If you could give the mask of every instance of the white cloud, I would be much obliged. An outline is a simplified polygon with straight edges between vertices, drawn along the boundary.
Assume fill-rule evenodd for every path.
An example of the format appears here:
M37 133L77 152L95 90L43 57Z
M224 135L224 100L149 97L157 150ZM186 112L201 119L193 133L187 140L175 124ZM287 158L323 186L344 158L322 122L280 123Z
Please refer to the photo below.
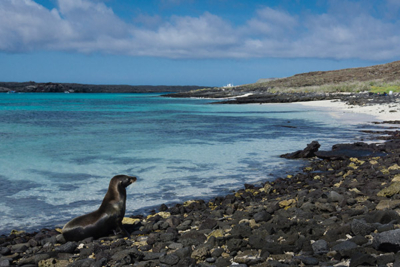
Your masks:
M31 0L0 0L0 51L13 52L24 52L36 50L53 50L89 53L101 53L122 54L134 56L150 56L174 58L204 58L297 57L329 58L390 59L400 56L400 24L397 20L391 21L378 18L372 15L370 7L346 1L331 1L330 9L322 14L312 14L308 13L295 16L285 11L265 7L255 10L255 15L242 25L236 25L216 15L206 12L197 17L185 16L172 16L166 20L158 16L138 15L130 24L119 18L104 1L84 0L58 0L57 9L49 10ZM339 11L346 7L357 10L350 15ZM388 0L387 5L395 6L397 1ZM164 0L171 3L177 0Z

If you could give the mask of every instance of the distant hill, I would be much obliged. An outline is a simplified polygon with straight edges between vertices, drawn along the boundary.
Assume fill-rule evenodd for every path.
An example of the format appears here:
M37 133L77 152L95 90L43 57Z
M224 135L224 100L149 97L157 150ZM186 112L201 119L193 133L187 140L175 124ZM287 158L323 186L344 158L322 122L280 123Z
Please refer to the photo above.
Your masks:
M242 101L246 101L251 98L261 98L266 95L288 93L320 93L353 92L377 90L387 91L391 90L395 91L399 91L400 87L400 60L395 62L367 67L353 68L330 71L320 71L297 74L290 77L282 78L260 79L255 83L236 86L228 88L209 88L168 95L170 97L196 97L219 98L233 98L242 97ZM247 95L253 95L248 98ZM389 87L387 83L391 83Z
M136 86L128 85L95 85L87 84L65 83L37 83L32 81L30 82L0 82L0 92L6 92L10 91L23 92L67 92L65 91L76 93L153 93L176 92L184 92L197 89L206 88L202 86L160 86L140 85Z
M389 63L380 65L376 65L368 67L353 68L330 71L320 71L297 74L293 76L279 79L273 79L263 82L259 80L257 83L257 87L296 87L315 86L327 84L346 82L363 81L371 81L376 80L389 81L400 80L400 61L396 61Z

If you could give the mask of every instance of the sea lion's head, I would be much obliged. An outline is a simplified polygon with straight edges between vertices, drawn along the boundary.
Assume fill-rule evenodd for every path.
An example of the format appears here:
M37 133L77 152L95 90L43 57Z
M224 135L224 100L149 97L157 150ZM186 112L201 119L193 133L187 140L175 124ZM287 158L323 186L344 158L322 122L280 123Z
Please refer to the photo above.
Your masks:
M116 185L116 186L125 188L129 186L131 184L135 182L136 182L137 178L133 176L123 175L115 175L111 180L110 184Z

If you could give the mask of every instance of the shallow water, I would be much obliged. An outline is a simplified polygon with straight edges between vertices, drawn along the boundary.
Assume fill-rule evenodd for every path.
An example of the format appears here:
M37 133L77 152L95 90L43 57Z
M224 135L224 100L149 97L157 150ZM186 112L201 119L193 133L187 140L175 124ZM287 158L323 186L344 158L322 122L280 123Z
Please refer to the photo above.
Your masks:
M163 203L171 203L196 198L207 198L228 193L232 189L242 188L243 184L274 179L298 168L303 161L291 161L279 158L281 154L304 148L307 143L317 139L326 150L333 144L343 141L356 141L363 135L355 130L357 126L344 124L320 110L288 104L252 105L210 105L211 100L199 99L180 99L164 98L154 94L0 94L0 220L0 234L8 233L12 229L36 230L45 227L60 226L74 217L97 209L107 189L110 178L117 174L135 175L139 180L128 188L127 215L146 212Z

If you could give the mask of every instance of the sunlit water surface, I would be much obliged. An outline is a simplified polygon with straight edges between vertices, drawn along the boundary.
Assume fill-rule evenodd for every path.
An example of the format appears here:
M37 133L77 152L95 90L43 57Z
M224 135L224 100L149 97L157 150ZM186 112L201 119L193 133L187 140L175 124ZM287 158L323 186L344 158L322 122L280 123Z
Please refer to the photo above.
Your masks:
M74 217L97 209L107 190L110 178L117 174L136 175L139 181L127 188L127 216L147 212L163 203L173 203L198 198L207 198L228 193L232 190L242 188L244 183L255 183L286 176L300 167L304 161L291 161L279 158L281 154L304 148L307 143L317 139L325 149L338 142L357 140L363 137L353 125L345 124L321 111L290 104L248 105L213 105L211 100L199 99L179 99L165 98L155 94L0 94L0 234L7 234L12 229L37 230L44 227L61 226Z

